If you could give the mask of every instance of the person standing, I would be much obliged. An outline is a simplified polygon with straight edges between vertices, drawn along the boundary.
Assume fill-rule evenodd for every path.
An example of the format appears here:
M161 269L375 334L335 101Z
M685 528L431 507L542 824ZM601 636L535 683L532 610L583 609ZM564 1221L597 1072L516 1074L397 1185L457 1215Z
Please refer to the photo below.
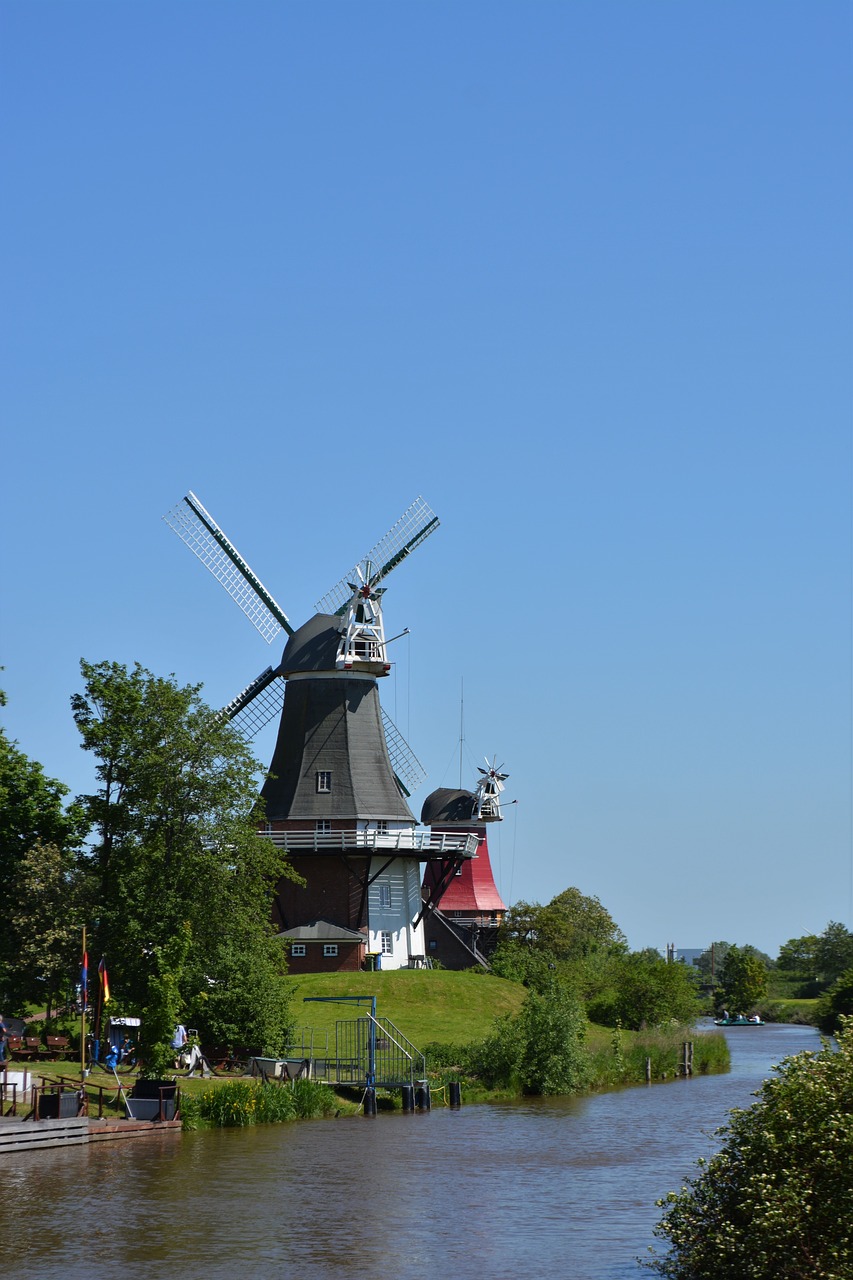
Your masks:
M171 1046L175 1052L176 1057L175 1066L180 1067L180 1058L188 1039L186 1029L183 1024L178 1024L175 1029L171 1042Z
M6 1058L8 1038L9 1038L9 1031L1 1014L0 1016L0 1063L5 1062Z

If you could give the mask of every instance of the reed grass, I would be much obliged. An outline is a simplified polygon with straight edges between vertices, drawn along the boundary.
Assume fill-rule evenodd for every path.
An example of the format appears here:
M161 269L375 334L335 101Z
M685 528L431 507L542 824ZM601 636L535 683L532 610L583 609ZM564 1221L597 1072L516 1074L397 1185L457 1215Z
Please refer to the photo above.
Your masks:
M226 1081L195 1095L186 1095L182 1100L183 1127L188 1130L203 1127L241 1127L334 1115L340 1108L340 1104L330 1086L301 1079L292 1085L254 1081Z

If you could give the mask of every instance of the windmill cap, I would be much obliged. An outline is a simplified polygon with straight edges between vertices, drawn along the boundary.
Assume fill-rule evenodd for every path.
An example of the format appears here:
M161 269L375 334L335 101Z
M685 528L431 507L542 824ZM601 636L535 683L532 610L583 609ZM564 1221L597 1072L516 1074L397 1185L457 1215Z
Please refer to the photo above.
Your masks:
M421 822L426 825L457 823L471 824L475 820L476 806L476 797L471 791L439 788L426 797L421 811Z
M337 651L341 638L341 619L335 615L317 614L293 633L285 647L280 670L285 677L300 672L335 672Z

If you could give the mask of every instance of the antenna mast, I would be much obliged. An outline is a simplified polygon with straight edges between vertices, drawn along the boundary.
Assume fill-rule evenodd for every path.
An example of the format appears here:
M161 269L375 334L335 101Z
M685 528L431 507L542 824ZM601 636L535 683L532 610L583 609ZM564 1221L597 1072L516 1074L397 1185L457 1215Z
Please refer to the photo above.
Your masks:
M461 677L460 682L460 754L459 777L459 789L462 789L463 756L464 734L464 677Z

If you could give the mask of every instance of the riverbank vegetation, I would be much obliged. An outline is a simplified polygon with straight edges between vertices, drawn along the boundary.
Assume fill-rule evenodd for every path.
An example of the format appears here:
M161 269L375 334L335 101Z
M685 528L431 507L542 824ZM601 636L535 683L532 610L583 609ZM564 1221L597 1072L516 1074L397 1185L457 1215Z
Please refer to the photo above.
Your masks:
M452 1080L460 1081L468 1101L485 1101L498 1096L505 1098L525 1094L584 1093L677 1079L688 1067L695 1075L728 1071L731 1060L725 1038L719 1033L698 1032L677 1024L636 1032L580 1024L573 1018L575 1038L556 1042L553 1038L535 1039L542 1013L541 1006L506 1034L501 1026L487 1040L456 1044L431 1044L427 1046L428 1070L432 1083L441 1089ZM559 1016L549 1023L559 1025L563 1019Z
M820 1053L800 1053L775 1067L776 1077L765 1082L753 1107L732 1112L730 1123L719 1131L722 1141L721 1151L707 1162L701 1161L698 1177L657 1204L666 1211L655 1232L670 1250L649 1263L650 1269L667 1280L836 1280L853 1275L853 1123L850 1112L853 1095L853 1019L841 1019L836 1050L827 1044Z
M222 1082L199 1091L187 1091L182 1094L181 1114L184 1128L192 1130L202 1127L240 1127L268 1123L279 1123L300 1119L312 1119L338 1115L342 1109L355 1110L351 1103L348 1107L329 1085L307 1080L294 1080L291 1085L266 1084L260 1081L234 1081Z

